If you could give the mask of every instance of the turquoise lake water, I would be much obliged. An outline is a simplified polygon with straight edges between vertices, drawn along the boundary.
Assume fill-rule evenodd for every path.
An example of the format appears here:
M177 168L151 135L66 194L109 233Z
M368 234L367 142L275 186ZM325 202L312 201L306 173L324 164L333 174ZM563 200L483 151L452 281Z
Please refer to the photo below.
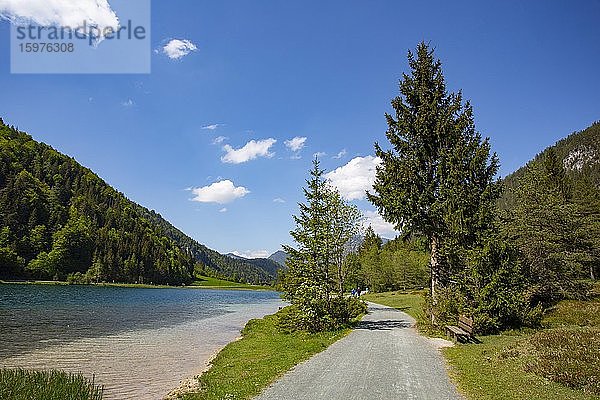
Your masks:
M276 292L210 290L206 289L153 289L83 286L8 285L0 285L0 367L55 368L92 375L105 386L107 399L160 399L181 380L201 372L209 358L220 348L238 336L240 330L248 320L273 313L283 304Z

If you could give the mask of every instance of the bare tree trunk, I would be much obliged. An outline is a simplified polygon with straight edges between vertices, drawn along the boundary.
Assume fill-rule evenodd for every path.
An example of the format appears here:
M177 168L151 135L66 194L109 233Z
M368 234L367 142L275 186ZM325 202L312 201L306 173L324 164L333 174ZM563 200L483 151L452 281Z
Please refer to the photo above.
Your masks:
M343 298L344 292L344 287L345 279L343 269L343 264L341 260L338 260L338 274L339 292L340 298Z
M438 238L432 235L431 242L431 256L430 260L431 276L431 292L432 302L435 307L437 303L436 289L438 285L439 263L439 247ZM432 309L431 318L432 326L435 322L435 315Z
M590 276L592 281L596 280L594 272L594 265L592 262L590 265Z

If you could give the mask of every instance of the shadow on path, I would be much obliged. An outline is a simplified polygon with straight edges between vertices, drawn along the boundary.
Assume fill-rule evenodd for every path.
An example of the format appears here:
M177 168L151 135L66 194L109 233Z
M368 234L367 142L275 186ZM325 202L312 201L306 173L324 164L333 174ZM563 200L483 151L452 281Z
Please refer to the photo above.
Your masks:
M399 328L409 328L413 325L410 322L401 320L390 320L368 321L363 320L358 323L355 329L360 330L372 330L376 331L388 330Z

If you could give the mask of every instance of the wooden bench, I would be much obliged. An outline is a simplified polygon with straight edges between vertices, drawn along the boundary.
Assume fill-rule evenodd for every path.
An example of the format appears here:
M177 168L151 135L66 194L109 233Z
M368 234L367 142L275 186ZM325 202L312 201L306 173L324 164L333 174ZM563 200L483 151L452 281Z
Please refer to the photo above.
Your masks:
M468 317L464 315L459 316L458 326L449 325L445 327L448 336L456 342L467 343L474 339L473 332L474 323L472 318Z

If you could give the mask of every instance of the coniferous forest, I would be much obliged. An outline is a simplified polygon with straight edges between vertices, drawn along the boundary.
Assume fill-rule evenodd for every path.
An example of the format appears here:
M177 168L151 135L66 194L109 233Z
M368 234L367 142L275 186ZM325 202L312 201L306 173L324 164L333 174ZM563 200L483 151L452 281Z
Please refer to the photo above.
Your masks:
M37 142L29 135L3 123L0 118L0 279L68 280L82 283L107 282L169 284L176 285L192 283L195 273L251 283L267 283L273 280L273 274L247 261L234 259L207 248L184 234L156 213L129 200L88 169L45 144Z

